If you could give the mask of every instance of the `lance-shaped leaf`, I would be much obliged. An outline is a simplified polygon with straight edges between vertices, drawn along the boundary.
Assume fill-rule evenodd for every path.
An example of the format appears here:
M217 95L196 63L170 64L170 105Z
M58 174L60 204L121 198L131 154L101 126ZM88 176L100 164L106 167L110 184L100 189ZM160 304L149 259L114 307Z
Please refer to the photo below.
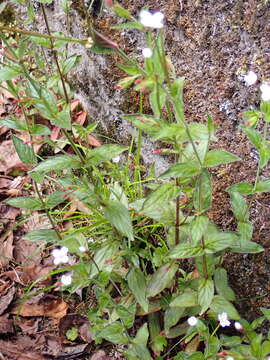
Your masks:
M39 199L31 197L18 197L7 200L6 203L8 204L15 207L28 209L33 210L39 210L43 209L43 207L42 203Z
M33 170L33 171L38 172L44 172L60 170L66 169L79 168L81 167L81 163L79 158L78 156L68 155L60 155L48 159L38 164Z
M209 307L212 301L214 294L214 284L212 279L205 279L203 278L199 280L198 297L198 302L202 309L201 310L200 314L203 314Z
M217 268L214 274L214 281L217 293L229 301L234 301L235 299L235 295L232 289L229 287L228 282L227 273L225 269L223 268Z
M154 297L166 288L170 286L178 267L176 264L168 263L159 268L151 277L148 283L147 290L147 296L150 297Z
M235 252L236 253L259 253L264 251L264 248L255 242L249 241L246 242L242 244L239 243L234 245L235 246L231 246L231 251Z
M175 165L170 166L168 170L167 170L162 174L161 174L160 178L179 177L192 177L199 174L201 172L201 168L198 162L196 161L190 161L190 162L174 164Z
M205 252L207 253L211 253L220 251L237 244L238 240L238 236L234 233L230 232L214 232L210 234L206 233L205 238Z
M229 319L239 320L240 318L239 314L238 313L232 304L221 296L217 295L215 296L214 296L213 300L210 306L211 310L218 314L225 312L227 313Z
M141 210L143 212L148 212L160 207L162 207L167 204L170 200L174 199L178 194L179 194L180 188L169 182L166 182L158 187L158 188L149 195L145 201Z
M22 69L18 66L5 66L7 67L2 67L0 70L0 83L5 81L10 80L16 77L21 74L22 74Z
M130 270L127 276L128 285L133 294L137 301L145 312L148 312L148 303L146 295L146 283L144 275L140 269L135 268Z
M55 230L49 229L37 229L39 230L34 230L26 234L23 238L25 240L32 242L46 242L55 243L59 242L59 238Z
M207 216L203 215L202 215L195 217L195 218L191 223L191 236L193 241L193 245L195 245L202 237L206 231L209 224L209 220Z
M204 254L204 250L199 246L193 246L192 244L188 242L189 243L183 243L176 246L173 249L169 254L169 257L173 259L182 259L187 258L200 256Z
M249 213L247 204L245 199L240 193L236 192L230 192L231 204L234 215L238 221L243 222L247 221L249 216Z
M233 162L241 160L240 158L228 152L220 150L212 150L208 151L205 157L203 165L209 167L215 166L219 165Z
M5 126L11 129L17 130L21 130L26 131L27 129L27 127L26 122L23 121L16 118L4 118L0 120L0 126Z
M93 165L95 166L100 164L103 162L108 161L122 153L122 152L127 150L127 147L122 146L113 144L106 144L96 148L90 151L87 155L86 164L89 166Z
M190 289L186 289L183 293L179 295L170 303L170 307L190 307L197 306L198 304L198 293L195 291Z
M130 240L134 240L133 233L133 229L129 212L127 208L119 201L115 200L113 200L104 206L104 215L107 219L121 234L125 236Z
M28 145L23 143L23 141L17 137L13 135L12 138L13 143L17 153L21 161L26 164L34 164L37 162L35 154L32 148Z
M115 344L128 344L129 340L126 334L125 335L125 330L124 325L120 322L117 321L108 325L98 333L98 336L105 339L110 342L114 343Z
M212 200L212 191L211 176L208 170L204 169L203 169L201 173L198 177L196 183L193 195L193 202L195 210L200 213L204 212L210 209Z

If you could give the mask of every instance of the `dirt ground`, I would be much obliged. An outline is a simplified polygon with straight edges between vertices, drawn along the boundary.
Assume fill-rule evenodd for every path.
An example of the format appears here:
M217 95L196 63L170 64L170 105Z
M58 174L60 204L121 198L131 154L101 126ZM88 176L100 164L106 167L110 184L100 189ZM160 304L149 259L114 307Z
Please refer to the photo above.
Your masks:
M238 127L242 122L241 112L258 107L260 100L259 86L262 81L270 80L270 0L153 0L124 0L119 2L136 16L141 8L146 5L152 10L162 11L165 15L166 23L165 30L167 51L171 58L178 75L186 78L184 94L186 110L185 114L188 121L205 121L206 115L211 114L219 127L217 133L218 141L213 147L229 151L239 156L243 161L213 169L214 193L213 206L208 216L223 230L234 230L236 226L232 213L226 187L241 181L254 181L258 156ZM5 246L6 251L13 259L13 263L5 262L0 263L1 274L0 291L2 295L0 301L0 334L7 333L9 337L0 335L0 355L9 348L12 360L64 359L90 359L94 350L80 344L76 347L63 344L57 334L58 329L57 319L68 311L65 299L46 297L33 300L36 305L45 303L53 308L51 321L42 317L43 306L35 320L21 320L17 323L15 332L11 320L15 290L21 295L23 287L36 279L45 268L50 271L53 259L48 258L39 269L42 257L35 253L34 261L37 267L21 267L34 251L33 246L21 241L21 233L12 234L12 228L19 213L0 202L1 226L1 246ZM253 240L265 247L265 252L254 255L227 254L224 260L224 265L228 271L230 282L239 300L235 304L243 318L254 319L260 315L260 307L270 307L270 262L269 258L270 236L270 194L261 194L250 200L250 219L255 226ZM113 86L120 78L122 74L115 66L116 56L106 55L106 65L100 65L105 82L101 84L111 89L108 96L113 105L125 112L133 112L137 110L138 100L132 92L126 92L124 97L113 91ZM138 57L143 46L142 38L136 30L112 31L107 27L117 22L114 17L106 12L95 18L96 28L119 43L130 54ZM17 180L17 185L13 184L12 188L21 189L24 178L6 175L5 168L0 167L0 201L5 199L11 182ZM108 135L120 136L125 123L118 120L107 127ZM247 87L243 80L243 74L252 69L258 76L258 82L254 85ZM106 356L104 352L95 358L101 360L121 358L114 349L106 350ZM1 151L9 145L6 133L0 133L0 145ZM44 220L39 219L36 223L25 224L21 231L32 230ZM262 178L269 178L269 165L261 174ZM70 309L75 311L78 305L69 303ZM20 331L24 334L16 337L16 331ZM47 353L48 349L52 349L53 354ZM22 356L27 343L28 348ZM91 96L91 89L86 95Z

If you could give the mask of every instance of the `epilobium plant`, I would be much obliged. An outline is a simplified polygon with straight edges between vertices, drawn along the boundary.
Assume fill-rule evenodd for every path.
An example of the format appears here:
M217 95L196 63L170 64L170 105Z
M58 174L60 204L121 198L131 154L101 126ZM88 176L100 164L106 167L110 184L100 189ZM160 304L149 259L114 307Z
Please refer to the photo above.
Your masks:
M239 326L240 316L232 303L237 298L228 283L227 271L221 265L224 252L254 253L263 251L262 247L252 241L252 225L249 219L249 211L244 195L270 190L269 180L260 180L259 171L269 161L270 153L266 137L259 134L254 128L263 116L266 125L270 118L270 105L266 86L262 87L263 99L260 110L245 113L248 124L242 128L261 155L255 184L236 184L229 189L233 211L238 223L237 232L222 232L211 220L208 215L212 202L211 168L241 160L227 151L213 149L215 126L210 115L204 123L190 123L185 120L183 95L184 79L176 76L164 46L164 15L159 12L152 13L145 9L140 10L138 20L119 5L109 1L110 9L126 20L116 28L137 28L145 33L147 47L143 48L142 58L137 62L129 57L114 43L91 28L92 39L76 40L60 34L51 34L43 4L42 8L49 35L23 33L22 43L17 47L1 33L1 38L7 51L0 72L2 85L19 101L24 119L19 122L14 116L0 122L14 130L13 141L21 161L28 167L37 196L11 198L7 203L21 208L46 212L52 228L33 231L24 236L30 241L45 241L61 247L53 250L54 264L61 266L56 273L64 272L60 280L70 294L81 288L90 287L95 295L96 305L87 311L94 339L98 343L104 339L113 343L125 345L125 355L129 359L212 359L222 356L228 359L264 359L270 351L270 342L261 335L256 336L255 330L265 317L250 324L242 318ZM128 75L115 86L120 90L131 86L143 96L147 96L151 107L151 113L145 114L141 105L137 113L123 116L138 128L138 148L132 157L132 148L112 144L107 144L91 149L72 135L80 133L82 140L95 130L95 123L85 127L72 125L71 102L74 96L67 81L69 72L81 61L75 53L67 58L63 46L72 41L79 42L91 51L117 51L125 62L117 65ZM142 171L140 160L140 142L142 131L155 141L167 143L167 148L155 151L164 156L173 155L175 162L158 178L153 171L148 174ZM32 144L41 134L45 143L58 150L60 143L47 137L55 126L60 128L69 153L62 146L60 155L40 157L30 145L24 143L18 136L23 131L28 133ZM51 73L57 75L44 77L45 62L40 60L42 71L33 71L25 59L31 47L37 60L40 54L33 41L43 48L49 47L53 52ZM84 206L77 219L73 219L74 227L61 234L57 225L64 212L63 203L78 201ZM222 328L231 326L232 320L237 320L234 331L242 331L232 338L222 332ZM182 259L193 259L194 271L186 272ZM40 116L50 121L50 128L36 123ZM55 190L50 194L45 196L45 179ZM136 317L140 326L131 333ZM72 266L61 267L70 261L68 253L72 255ZM269 310L262 309L264 316L270 318Z

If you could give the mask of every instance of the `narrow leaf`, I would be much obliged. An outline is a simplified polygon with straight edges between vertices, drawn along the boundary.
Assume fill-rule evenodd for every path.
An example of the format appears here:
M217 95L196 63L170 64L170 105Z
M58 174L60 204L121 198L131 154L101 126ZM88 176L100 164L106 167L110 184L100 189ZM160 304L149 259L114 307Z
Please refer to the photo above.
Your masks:
M204 279L200 279L199 283L198 294L198 302L202 309L201 310L200 315L204 313L209 307L212 301L214 294L214 284L212 279L206 279L202 278Z
M217 295L218 296L214 296L213 300L210 307L215 313L220 314L224 312L226 312L228 316L229 319L239 320L240 318L239 314L238 313L232 304L221 296Z
M10 205L15 207L28 209L33 210L39 210L43 209L43 206L40 200L32 197L15 197L17 198L12 198L6 201L6 203Z
M201 170L199 163L195 161L191 161L191 162L184 163L180 163L173 165L160 176L160 178L179 177L192 177L199 174Z
M200 213L204 212L210 209L212 200L212 191L211 176L208 170L204 169L203 169L201 174L198 176L195 187L193 195L193 201L195 210L199 212Z
M146 296L146 283L144 275L139 269L131 269L128 274L127 277L128 285L132 292L134 296L145 312L148 312L148 302Z
M50 229L41 229L37 230L34 230L26 234L23 238L25 240L32 242L46 242L55 243L59 242L59 238L54 230Z
M107 219L122 235L126 236L129 240L134 240L133 233L133 229L129 212L128 210L120 201L114 200L115 201L110 201L104 208L104 215Z
M186 289L183 293L179 295L170 303L170 307L190 307L197 306L198 304L198 293L190 289Z
M163 206L176 197L179 193L179 188L173 184L169 182L160 185L160 186L148 196L143 205L142 212L146 211L150 211L160 206Z
M127 150L127 147L111 144L106 144L89 151L87 155L87 157L86 162L88 166L92 166L92 165L96 166L102 163L102 162L109 161L113 158L121 154L122 152Z
M229 301L234 301L235 299L235 295L233 291L229 286L228 283L228 279L226 270L223 268L217 268L214 274L214 281L216 289L219 295L220 295L224 298Z
M151 277L148 283L147 290L147 296L150 297L154 297L166 288L170 286L178 267L176 264L172 264L168 263L159 268Z
M37 160L34 152L32 148L28 145L23 143L23 141L14 135L12 135L12 140L17 153L21 161L26 164L35 164Z
M195 217L195 218L191 223L191 235L193 242L194 246L200 240L206 231L209 224L209 220L207 216L203 215L202 215Z
M182 259L187 258L200 256L204 254L204 250L201 247L197 246L192 246L192 244L190 243L183 243L174 247L172 251L169 254L169 258L176 259Z
M230 192L231 204L233 212L237 220L243 222L247 221L249 216L248 207L245 199L240 193L236 192Z
M240 158L228 152L220 150L210 150L206 155L203 165L209 167L215 166L219 165L233 162L241 160Z
M33 171L38 172L44 172L60 170L66 169L79 168L81 167L81 163L79 158L78 156L68 155L60 155L48 159L38 164L33 170Z

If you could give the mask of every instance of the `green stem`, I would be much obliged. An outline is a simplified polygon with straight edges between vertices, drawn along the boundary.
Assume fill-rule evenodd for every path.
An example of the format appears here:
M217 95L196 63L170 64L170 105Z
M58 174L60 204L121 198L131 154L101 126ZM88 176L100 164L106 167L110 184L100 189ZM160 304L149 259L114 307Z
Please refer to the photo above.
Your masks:
M26 30L22 29L7 27L9 26L4 26L0 25L0 31L5 31L13 33L17 33L25 35L27 35L35 37L51 39L56 40L60 40L65 41L78 43L82 45L83 45L87 44L87 38L86 40L82 40L74 38L68 37L59 36L55 35L43 34L36 32Z

